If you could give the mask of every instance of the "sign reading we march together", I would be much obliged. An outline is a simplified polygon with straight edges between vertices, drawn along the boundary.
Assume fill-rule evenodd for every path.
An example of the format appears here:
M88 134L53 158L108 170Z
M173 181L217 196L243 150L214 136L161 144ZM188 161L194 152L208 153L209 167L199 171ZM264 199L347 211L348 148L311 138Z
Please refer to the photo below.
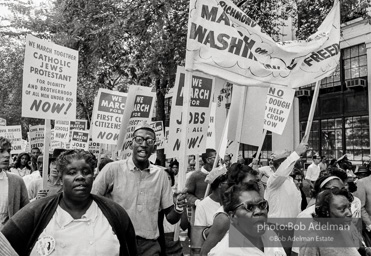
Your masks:
M55 44L35 37L31 35L27 35L23 76L22 105L22 117L40 118L58 120L75 120L76 116L76 97L77 81L78 59L78 52L74 50L64 47Z

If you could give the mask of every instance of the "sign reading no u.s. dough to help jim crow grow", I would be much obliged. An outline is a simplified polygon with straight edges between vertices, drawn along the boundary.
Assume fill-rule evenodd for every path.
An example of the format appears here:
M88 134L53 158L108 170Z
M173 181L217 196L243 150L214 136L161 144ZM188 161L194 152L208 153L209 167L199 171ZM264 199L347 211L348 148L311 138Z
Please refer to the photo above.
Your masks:
M77 82L78 60L78 52L69 48L60 46L48 41L40 39L31 35L27 35L26 40L26 45L23 76L22 105L22 117L40 118L58 120L76 120L76 98Z
M282 135L285 126L288 119L289 114L292 107L293 99L295 94L295 90L293 89L282 87L270 87L268 90L265 110L264 119L264 124L263 128L272 132Z

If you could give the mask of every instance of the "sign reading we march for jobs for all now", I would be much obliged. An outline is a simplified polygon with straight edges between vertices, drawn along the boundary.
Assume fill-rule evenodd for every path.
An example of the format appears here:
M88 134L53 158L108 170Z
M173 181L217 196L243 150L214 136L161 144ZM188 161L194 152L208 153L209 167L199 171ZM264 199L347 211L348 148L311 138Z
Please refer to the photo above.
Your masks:
M215 83L215 79L199 72L192 72L191 84L187 85L191 87L190 94L190 104L188 116L184 117L183 108L183 95L185 79L185 71L184 67L178 67L175 86L175 90L176 94L173 98L170 119L170 128L168 144L165 151L168 158L180 156L180 144L184 142L180 142L182 121L185 119L188 123L187 140L187 155L204 153L206 146L206 136L210 119L211 105L213 94L213 90Z
M282 87L270 87L268 90L265 111L264 120L264 124L263 128L272 132L282 135L285 126L292 106L293 99L295 94L295 90L290 88Z
M76 114L76 98L77 82L78 60L78 52L74 50L64 47L55 44L35 37L31 35L27 35L23 75L22 106L22 117L40 118L58 120L75 120Z

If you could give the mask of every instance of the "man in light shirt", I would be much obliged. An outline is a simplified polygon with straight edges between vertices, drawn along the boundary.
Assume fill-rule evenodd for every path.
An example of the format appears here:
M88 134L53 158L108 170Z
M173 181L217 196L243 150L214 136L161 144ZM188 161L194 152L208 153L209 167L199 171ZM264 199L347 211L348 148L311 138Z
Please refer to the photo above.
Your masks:
M132 148L133 152L132 157L119 161L108 163L102 170L94 182L92 192L94 194L105 196L122 206L126 210L132 221L135 229L138 251L138 255L144 255L153 256L161 254L161 249L157 239L159 237L158 220L158 213L161 208L164 212L165 216L169 223L174 224L180 220L185 204L185 195L181 193L178 195L174 206L172 190L168 175L162 167L150 164L149 158L156 149L155 143L156 139L154 130L148 125L143 124L135 128L133 135Z
M318 178L320 174L320 169L319 164L321 160L321 158L318 154L314 154L312 158L313 160L312 164L310 165L309 166L306 173L305 179L311 182L311 183L313 187L314 183Z

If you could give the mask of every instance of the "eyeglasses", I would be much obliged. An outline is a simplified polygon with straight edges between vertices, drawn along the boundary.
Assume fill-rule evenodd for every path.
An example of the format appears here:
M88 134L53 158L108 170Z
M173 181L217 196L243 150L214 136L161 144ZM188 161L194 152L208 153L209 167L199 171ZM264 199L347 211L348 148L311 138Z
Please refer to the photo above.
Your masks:
M261 201L257 203L247 202L245 202L241 203L235 207L234 207L233 211L234 211L238 208L242 206L243 206L244 209L249 212L254 212L257 206L260 210L264 210L267 209L268 205L268 201L264 200Z
M145 139L144 137L138 136L136 136L132 139L135 140L136 143L141 144L142 144L145 140L147 144L150 145L154 145L155 141L156 140L151 138L147 138Z
M303 181L303 179L293 179L296 181L300 183L304 182Z

